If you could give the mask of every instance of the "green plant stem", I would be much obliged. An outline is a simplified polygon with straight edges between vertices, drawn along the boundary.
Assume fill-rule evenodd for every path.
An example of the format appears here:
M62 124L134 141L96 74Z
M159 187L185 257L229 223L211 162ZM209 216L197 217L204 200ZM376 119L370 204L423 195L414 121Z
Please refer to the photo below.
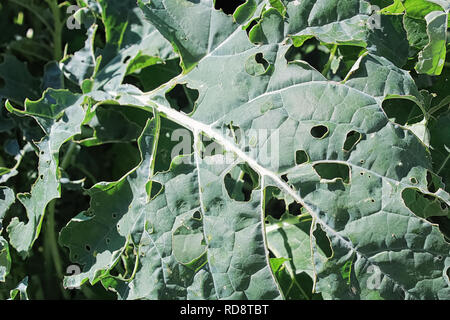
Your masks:
M53 38L53 56L54 60L59 61L62 57L62 33L63 23L61 22L60 9L57 0L45 0L48 4L53 15L54 24L54 28L52 32Z
M58 279L63 279L64 275L63 267L62 267L60 254L56 237L55 226L55 214L56 198L48 204L47 213L45 233L46 243L47 248L50 253L55 269ZM64 170L70 163L71 158L76 148L76 144L71 141L69 147L61 163L61 168ZM61 292L64 298L68 300L69 296L68 293L61 286Z
M322 75L326 76L330 70L331 66L332 63L335 57L335 56L338 46L337 44L334 44L330 52L329 60L327 62L322 72Z

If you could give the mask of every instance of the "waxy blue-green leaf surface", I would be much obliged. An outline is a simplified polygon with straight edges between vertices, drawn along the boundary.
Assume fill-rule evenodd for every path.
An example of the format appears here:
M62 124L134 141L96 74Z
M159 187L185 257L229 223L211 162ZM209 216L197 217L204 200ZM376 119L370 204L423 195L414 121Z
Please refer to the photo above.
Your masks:
M449 267L449 246L437 226L414 214L404 202L403 191L415 189L448 205L448 196L437 181L437 190L429 190L427 176L432 167L430 154L419 139L408 130L390 122L382 108L383 99L396 97L412 100L421 105L421 98L411 76L384 58L371 54L362 58L343 83L329 81L307 63L300 61L287 62L285 55L290 45L284 42L285 34L284 18L274 9L267 10L256 28L248 35L229 16L214 10L212 1L164 0L140 3L145 15L172 44L182 58L185 74L146 96L134 91L121 101L135 101L139 106L178 123L192 132L194 137L194 154L175 159L169 171L156 174L135 175L147 161L145 153L155 149L140 143L142 164L118 182L97 185L90 192L92 213L78 215L63 231L61 241L71 249L72 258L85 266L83 274L66 278L66 285L78 285L88 279L93 283L99 280L116 291L123 299L264 298L272 299L278 296L276 282L270 271L267 248L276 248L276 238L265 238L263 194L268 187L276 187L288 198L304 207L312 217L311 228L303 236L310 239L296 253L304 265L301 269L313 278L313 290L326 298L343 299L448 299L450 294L447 271ZM259 182L247 201L231 199L226 190L225 177L240 163L245 163L257 173ZM186 83L188 87L200 91L194 111L188 115L172 108L164 93L177 83ZM133 245L136 264L129 280L107 274L128 242ZM114 234L98 247L76 236L83 224ZM201 140L206 135L227 150L225 154L204 155ZM332 255L324 255L315 240L319 227L329 239ZM247 138L237 142L230 133L231 125ZM155 181L162 185L159 193L149 199ZM305 152L306 162L297 163L296 152ZM291 232L290 243L300 240L301 233ZM352 144L346 143L350 133L360 135ZM343 12L342 20L361 7L355 6L353 10ZM101 221L116 211L118 224L110 218ZM321 126L327 131L322 137L315 133ZM418 202L408 201L415 209ZM258 46L251 42L260 38Z
M26 127L24 143L20 139L23 124L11 120L2 127L5 140L0 162L4 168L0 218L11 219L5 238L0 238L0 279L13 288L25 276L10 265L16 251L22 258L43 257L53 262L56 277L62 280L66 261L58 256L66 254L71 262L60 290L73 289L71 296L95 297L100 285L120 299L401 299L450 299L450 196L448 192L448 136L445 128L449 101L446 89L448 0L367 1L363 0L246 0L229 12L212 0L90 0L77 3L83 7L75 14L83 29L74 35L81 50L73 52L70 44L62 61L47 63L40 80L27 75L16 89L12 84L21 78L4 63L0 67L6 90L0 92L14 117L32 117L43 131L40 141L31 141ZM46 211L51 211L46 226L42 250L35 247ZM27 298L27 279L7 296ZM38 167L24 178L20 166L37 167L32 154L24 152L34 146ZM28 75L26 64L6 54L5 58ZM19 203L9 209L17 193ZM59 231L59 245L51 238ZM18 108L26 97L24 110ZM67 150L63 143L72 140ZM46 90L38 101L40 90Z

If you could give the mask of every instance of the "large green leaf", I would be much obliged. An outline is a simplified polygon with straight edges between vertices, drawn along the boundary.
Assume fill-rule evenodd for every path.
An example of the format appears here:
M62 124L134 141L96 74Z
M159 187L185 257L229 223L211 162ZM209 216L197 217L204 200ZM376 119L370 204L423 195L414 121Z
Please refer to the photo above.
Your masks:
M299 29L287 4L288 19L272 9L267 10L249 35L232 18L214 9L212 1L161 0L139 3L145 15L170 42L181 56L185 73L148 94L123 90L91 93L94 99L117 99L119 103L135 105L155 114L139 140L142 162L119 181L97 184L90 190L91 208L75 217L61 233L61 242L70 249L72 259L83 265L83 273L65 278L66 286L77 286L88 280L92 283L101 280L105 286L115 289L121 298L206 298L273 299L281 295L271 272L266 243L264 192L273 186L309 213L312 219L309 233L290 232L290 243L309 236L309 247L301 246L313 258L302 269L313 277L314 289L328 299L450 299L450 290L447 271L450 266L449 245L436 225L415 214L419 202L404 202L404 191L413 190L449 205L449 198L440 181L433 178L433 188L429 184L432 167L429 151L411 131L389 121L382 107L383 99L396 97L413 100L421 107L422 101L410 75L384 58L370 55L363 56L343 83L329 81L304 61L287 61L285 56L290 46L285 37L285 27ZM184 127L194 136L194 154L175 158L168 172L154 174L152 165L155 155L160 115ZM305 16L333 23L341 30L368 5L349 1L345 6L328 9L319 5L303 8ZM239 192L228 192L226 180L243 164L252 169L258 181L248 199L234 198ZM175 109L165 94L179 83L200 91L192 113L183 113L181 104ZM135 267L129 279L114 275L112 270L129 245L134 248ZM332 255L324 255L317 237L320 229L329 239ZM205 136L227 151L212 150L204 141ZM251 42L260 38L258 46Z
M59 150L66 141L81 131L80 127L85 118L84 97L64 90L57 90L49 89L39 101L25 101L25 111L16 109L8 103L7 107L10 111L22 116L28 115L33 117L38 122L45 134L44 138L37 143L39 159L38 168L38 177L29 193L21 193L16 196L24 206L27 214L27 221L21 221L15 216L7 228L10 239L10 243L19 253L22 257L26 257L33 244L39 235L46 207L50 201L60 196L59 167Z

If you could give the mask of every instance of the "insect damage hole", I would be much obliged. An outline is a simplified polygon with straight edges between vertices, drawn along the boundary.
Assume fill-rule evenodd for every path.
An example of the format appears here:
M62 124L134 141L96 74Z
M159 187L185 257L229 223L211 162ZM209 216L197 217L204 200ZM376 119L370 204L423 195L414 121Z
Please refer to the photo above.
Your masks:
M429 192L434 193L437 191L439 187L437 179L439 179L438 177L434 175L429 171L427 171L426 179L427 183L427 188Z
M246 202L250 200L252 191L258 187L259 183L259 175L251 168L245 164L239 164L232 169L226 174L224 178L224 182L228 195L233 199L237 201L244 201Z
M131 56L126 56L123 61L123 64L126 64L131 58Z
M288 210L291 215L297 216L301 214L303 206L297 202L294 201L288 205Z
M217 10L222 10L224 13L229 15L234 13L237 8L246 2L246 0L236 0L232 1L228 0L216 0L214 4L214 8Z
M325 126L323 125L319 125L311 128L310 133L314 138L321 139L325 138L329 133L329 129Z
M331 242L326 233L319 224L316 224L316 227L314 231L313 230L313 235L315 239L316 244L322 251L326 256L327 258L331 258L333 254L332 246Z
M336 180L341 179L344 183L348 184L350 181L350 169L348 165L337 163L320 163L313 166L314 169L321 178L326 181L323 182L336 182Z
M425 218L434 217L444 217L448 216L448 207L446 203L437 197L429 194L424 194L419 190L415 188L405 188L402 192L402 198L405 204L409 209L412 212L418 216Z
M295 161L296 165L300 165L309 161L309 157L307 153L303 150L297 150L295 154Z
M161 183L151 180L146 184L146 190L147 194L149 197L149 199L154 199L161 191L163 187Z
M276 219L280 219L286 212L286 203L282 196L283 194L279 188L273 187L266 187L264 194L264 209L266 217L270 216Z
M197 211L194 212L192 216L193 219L196 220L202 220L202 216L201 212L197 210Z
M186 84L178 84L166 92L165 96L169 103L172 108L178 111L181 111L186 114L190 114L194 110L196 103L197 98L198 99L199 95L199 91L195 89L188 88Z
M346 152L348 152L354 148L362 138L362 134L356 131L352 130L353 131L348 132L343 146L343 150Z
M245 70L249 75L256 76L260 76L264 74L268 71L270 65L269 63L264 57L262 53L257 53L257 54L250 56L247 60L245 64Z

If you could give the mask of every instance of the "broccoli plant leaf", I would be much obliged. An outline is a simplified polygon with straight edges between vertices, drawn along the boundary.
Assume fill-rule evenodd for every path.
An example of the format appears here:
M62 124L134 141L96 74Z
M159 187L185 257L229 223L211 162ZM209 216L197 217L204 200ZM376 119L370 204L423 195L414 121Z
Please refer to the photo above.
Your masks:
M61 231L60 242L71 250L71 260L84 266L84 272L67 278L64 284L68 287L77 287L88 279L93 283L97 282L105 271L113 267L117 262L128 241L139 237L135 233L143 233L140 223L143 219L145 207L150 195L146 192L149 181L149 175L152 175L159 130L159 118L148 122L138 141L141 152L141 163L119 181L108 183L100 183L88 190L91 197L91 206L89 210L81 213L76 217Z
M305 61L288 61L285 56L291 46L289 38L291 32L301 36L315 35L324 42L330 34L336 42L365 46L367 25L359 25L370 13L367 1L350 1L341 6L331 1L286 1L286 17L275 8L265 10L249 34L232 17L214 9L213 1L156 0L138 2L145 16L172 45L181 58L183 73L148 94L128 86L99 86L89 95L96 100L116 100L119 104L136 106L153 114L138 141L141 163L118 181L98 183L90 189L91 207L71 220L61 233L60 242L70 249L71 259L84 267L82 273L65 278L65 286L72 287L100 281L124 299L272 299L283 297L270 266L269 249L283 259L291 276L304 273L312 278L312 290L330 299L449 299L450 246L437 226L425 218L448 215L449 196L441 180L435 176L429 151L416 135L388 119L382 107L383 100L391 98L410 99L423 108L422 97L409 73L399 68L401 62L379 57L385 50L373 50L360 58L343 82L330 81ZM192 150L174 159L168 171L155 173L161 116L180 125L194 138ZM270 220L266 227L265 193L270 188L278 188L285 198L303 208L310 218L307 224ZM167 97L178 84L199 92L192 111L184 112L182 102ZM135 263L129 277L115 274L114 269L131 246ZM241 191L242 182L229 182L237 177L236 172L252 176L251 190ZM434 199L432 205L413 195L412 190L422 197ZM288 234L288 241L281 242L281 233ZM307 19L294 19L298 12Z
M26 210L28 221L21 221L15 216L7 228L10 239L10 243L19 253L22 257L26 257L29 251L39 234L47 205L50 201L60 196L59 169L59 150L62 144L81 131L80 127L85 117L85 111L83 107L84 97L64 90L57 90L49 89L39 101L25 101L25 111L15 109L11 104L7 103L7 107L10 111L22 116L28 115L34 117L46 135L37 144L39 157L38 170L38 177L30 192L18 194L17 197L24 206Z
M252 46L242 30L231 31L227 27L223 31L224 41L209 47L210 39L203 35L203 47L209 50L197 55L197 67L176 80L200 91L196 109L189 117L170 108L159 91L145 99L169 118L197 132L202 132L235 154L259 173L263 181L262 188L273 184L308 209L315 221L329 236L334 254L331 258L316 257L317 288L326 295L344 298L354 297L369 298L378 294L378 298L443 298L449 295L447 274L449 246L436 227L413 214L403 203L401 193L406 188L416 188L425 194L436 195L427 188L426 176L431 167L430 155L414 134L388 121L381 107L381 99L391 94L406 98L417 94L408 74L396 73L405 87L392 87L395 81L388 82L388 92L378 85L372 94L365 92L366 86L360 89L348 85L329 82L311 67L302 63L288 63L284 57L287 46L276 42L278 37L272 35L266 45ZM359 268L352 268L351 283L338 281L336 288L325 287L324 283L330 283L328 276L335 277L348 260ZM271 149L271 156L278 155L271 162L262 150L270 143L268 137L254 135L258 129L270 130L270 137L280 136L278 149ZM250 137L238 144L224 133L230 124L241 129L241 137ZM383 287L375 288L366 276L368 268L380 271ZM416 284L414 268L407 269L417 259L423 259L423 278ZM356 132L361 137L348 151L343 147L350 132ZM303 150L308 156L309 161L301 165L295 164L295 152ZM147 6L147 18L161 23L156 9ZM391 269L388 258L395 256L396 270L406 271L402 276ZM228 66L218 72L221 76L210 76L207 70ZM263 69L256 72L254 66L258 56ZM190 48L190 44L198 42L188 38L184 43L184 48ZM395 228L390 229L380 221L391 221ZM381 226L376 231L370 230L372 224ZM163 1L167 9L172 5L172 1ZM375 231L380 240L370 237ZM193 3L185 4L191 10ZM198 5L204 8L207 1ZM177 37L174 31L169 37ZM287 174L287 182L281 178ZM205 9L198 12L209 12Z

